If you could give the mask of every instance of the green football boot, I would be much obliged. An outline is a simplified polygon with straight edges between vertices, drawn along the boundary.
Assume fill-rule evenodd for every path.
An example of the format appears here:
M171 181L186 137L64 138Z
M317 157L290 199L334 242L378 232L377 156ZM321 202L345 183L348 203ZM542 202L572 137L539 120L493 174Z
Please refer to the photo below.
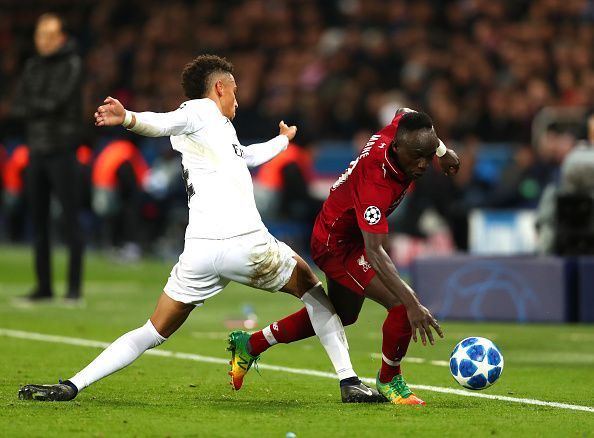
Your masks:
M388 399L393 404L421 405L425 405L426 403L415 395L408 387L401 374L399 374L394 377L391 382L385 383L380 382L379 372L376 378L376 385L378 392Z
M250 336L248 332L241 330L235 330L229 334L227 351L231 351L232 355L231 361L229 363L231 366L231 371L228 373L231 377L231 385L234 390L239 390L242 386L244 377L252 366L254 364L260 359L260 355L252 356L248 351L248 343Z

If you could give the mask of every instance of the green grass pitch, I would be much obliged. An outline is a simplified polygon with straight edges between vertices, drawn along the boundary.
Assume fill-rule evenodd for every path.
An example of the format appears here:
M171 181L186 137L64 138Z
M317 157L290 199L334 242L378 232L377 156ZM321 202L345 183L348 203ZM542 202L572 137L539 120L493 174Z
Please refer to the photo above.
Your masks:
M172 263L145 261L138 264L119 266L98 255L90 254L86 261L85 288L86 307L77 310L53 303L24 309L13 305L14 297L27 293L31 287L31 257L28 249L0 247L0 436L192 436L215 437L241 436L284 437L291 431L298 437L421 436L549 436L594 437L594 325L534 325L443 322L446 337L430 348L412 343L408 356L415 359L403 364L404 374L410 384L461 390L444 364L457 341L471 335L488 337L498 343L505 357L505 368L499 383L480 393L590 407L589 411L464 396L417 388L415 392L428 403L424 408L387 405L344 405L340 401L337 381L326 377L290 373L268 369L250 372L241 391L234 393L229 387L226 363L203 362L180 357L145 355L126 369L99 382L82 392L75 401L64 403L25 402L17 399L18 386L27 383L51 383L71 376L101 352L99 348L15 337L16 331L108 342L145 323L167 278ZM246 303L256 310L259 328L299 308L299 301L285 294L270 294L234 284L193 312L186 324L159 349L227 360L225 321L240 315ZM353 364L361 377L374 377L380 365L381 327L385 312L376 304L368 301L357 324L347 328ZM315 338L293 344L276 346L263 355L262 364L330 372L332 366ZM56 292L63 295L65 259L61 251L55 257Z

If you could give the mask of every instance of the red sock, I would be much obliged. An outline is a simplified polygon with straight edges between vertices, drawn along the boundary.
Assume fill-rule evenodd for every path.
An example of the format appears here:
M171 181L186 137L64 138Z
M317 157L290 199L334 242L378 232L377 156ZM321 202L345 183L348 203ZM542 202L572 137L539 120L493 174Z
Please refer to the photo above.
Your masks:
M403 304L390 309L382 328L383 335L382 348L382 364L380 372L380 382L387 383L391 381L396 375L401 373L400 366L401 359L405 356L412 334L406 310ZM387 363L386 359L393 363Z
M248 344L248 348L251 355L256 356L262 352L266 351L271 345L269 344L262 331L263 330L259 330L259 331L252 333L249 339Z
M249 340L250 354L257 355L267 350L272 345L279 343L288 343L314 336L315 332L311 323L306 308L302 309L272 324L265 329L259 331L252 334Z

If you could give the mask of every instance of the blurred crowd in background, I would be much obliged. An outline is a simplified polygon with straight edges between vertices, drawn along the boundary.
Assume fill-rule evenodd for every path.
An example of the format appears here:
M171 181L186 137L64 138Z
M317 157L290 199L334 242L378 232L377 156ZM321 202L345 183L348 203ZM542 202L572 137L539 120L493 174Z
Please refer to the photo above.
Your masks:
M239 108L234 125L243 144L275 136L280 119L299 126L295 152L256 177L256 194L268 191L279 193L277 204L260 206L272 232L296 234L305 246L307 231L327 188L377 129L388 123L399 106L426 111L433 119L439 137L459 153L463 165L458 176L449 179L435 171L417 183L413 193L395 216L393 230L419 237L427 237L422 216L427 209L434 211L450 232L452 249L468 249L468 213L474 208L536 208L547 184L556 184L563 159L586 134L586 118L594 106L594 1L590 0L433 0L275 0L125 1L52 1L3 2L0 26L0 155L3 162L24 158L16 152L23 141L22 125L10 117L13 94L26 58L34 53L32 36L37 17L50 9L63 15L84 59L83 105L84 135L80 142L88 147L81 155L81 194L86 206L85 226L90 243L124 248L129 242L127 256L134 257L142 251L167 248L165 241L182 245L185 201L179 159L171 150L168 139L143 139L128 135L123 129L97 130L92 124L92 114L107 94L120 99L126 107L136 111L172 111L184 100L179 77L184 64L202 52L226 56L236 67ZM124 187L128 212L106 228L100 201L93 201L94 171L101 153L121 139L144 162ZM27 240L24 200L17 209L18 176L4 170L3 238L14 241Z

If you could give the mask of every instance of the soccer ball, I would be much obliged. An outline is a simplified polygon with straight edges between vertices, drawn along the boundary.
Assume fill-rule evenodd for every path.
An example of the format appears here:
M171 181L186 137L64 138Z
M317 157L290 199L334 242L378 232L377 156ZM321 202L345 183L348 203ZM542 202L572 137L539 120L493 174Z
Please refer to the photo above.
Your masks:
M493 342L488 339L480 337L469 337L459 342L455 347L450 357L450 370L455 380L464 387L473 390L482 390L494 384L499 378L502 372L504 364L503 356L498 348Z

